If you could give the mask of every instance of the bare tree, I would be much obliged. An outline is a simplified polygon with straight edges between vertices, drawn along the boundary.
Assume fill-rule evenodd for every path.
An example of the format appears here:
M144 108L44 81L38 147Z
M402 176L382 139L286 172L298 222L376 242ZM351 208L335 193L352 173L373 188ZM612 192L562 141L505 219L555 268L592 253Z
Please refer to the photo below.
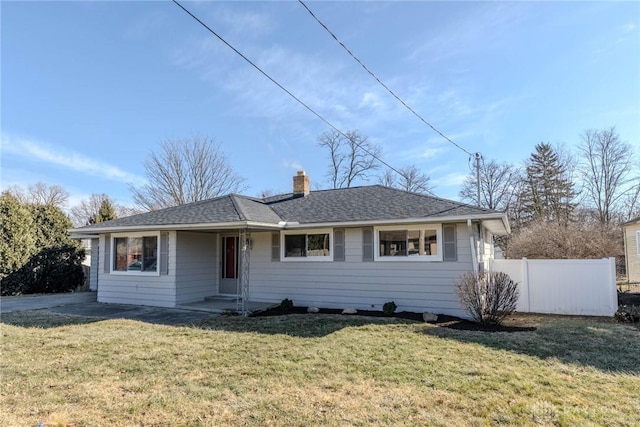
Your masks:
M388 168L386 168L382 174L382 175L378 176L378 184L383 186L395 188L396 184L397 186L398 175L396 172Z
M382 175L378 177L378 183L385 186L400 189L411 192L427 194L432 194L432 190L433 188L430 183L430 177L426 175L415 165L408 165L398 170L397 172L391 169L386 169Z
M638 183L631 187L630 191L627 192L625 196L621 202L623 208L619 222L625 222L630 220L634 218L640 217L640 178L635 181Z
M140 207L147 210L159 209L216 197L220 195L242 191L247 188L243 184L244 178L240 177L231 167L227 158L218 145L210 138L195 137L191 139L169 139L162 142L160 152L153 152L144 164L147 182L139 185L130 187L135 203Z
M69 198L69 194L61 185L49 185L43 182L39 182L28 186L26 190L17 185L11 186L6 190L23 203L46 206L53 206L63 210Z
M494 160L481 163L480 170L480 200L478 200L477 183L477 175L475 171L471 172L467 177L463 183L459 195L461 199L475 205L496 210L505 210L509 209L516 194L515 190L520 176L519 171L515 166L507 163L499 163Z
M379 158L382 149L377 145L370 142L356 130L348 131L342 134L334 130L330 130L322 134L318 139L318 146L329 149L330 163L328 174L329 179L333 188L346 188L350 187L358 180L367 181L369 177L369 173L379 167Z
M104 220L119 218L135 214L141 212L118 203L105 194L98 194L94 193L88 198L83 200L78 204L74 206L70 209L70 216L74 226L81 226L96 222L100 222Z
M631 146L621 141L614 127L602 130L586 130L582 136L582 142L578 148L582 156L581 171L584 186L588 200L596 210L599 223L605 225L610 224L623 198L636 191L637 176L632 174L635 165L633 152Z
M330 161L329 170L327 174L331 182L332 188L339 188L342 177L342 171L343 167L342 165L346 157L346 156L342 151L343 141L343 137L340 133L333 131L327 131L320 136L318 142L318 146L326 148L329 150L329 155Z

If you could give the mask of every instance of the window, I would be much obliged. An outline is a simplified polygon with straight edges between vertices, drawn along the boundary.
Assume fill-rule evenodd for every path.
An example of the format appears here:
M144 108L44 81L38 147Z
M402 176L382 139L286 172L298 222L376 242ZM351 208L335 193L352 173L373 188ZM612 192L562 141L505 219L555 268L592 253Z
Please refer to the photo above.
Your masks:
M640 255L640 230L636 231L636 238L637 254Z
M288 231L282 233L282 260L323 260L328 261L332 260L331 244L332 240L332 234L331 230L315 230L307 232L299 231Z
M136 236L114 236L113 241L114 252L113 259L113 264L114 271L119 272L157 273L158 269L158 236L134 235Z
M378 249L376 253L376 260L421 260L442 261L441 225L429 225L427 226L409 226L405 228L393 227L380 227L376 229L376 236Z

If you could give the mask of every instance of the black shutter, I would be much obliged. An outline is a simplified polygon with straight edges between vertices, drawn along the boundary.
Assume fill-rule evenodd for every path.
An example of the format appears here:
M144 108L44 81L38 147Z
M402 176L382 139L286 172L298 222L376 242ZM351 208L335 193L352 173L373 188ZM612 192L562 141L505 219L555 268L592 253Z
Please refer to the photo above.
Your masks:
M369 227L369 228L362 228L363 238L363 262L374 262L374 239L373 228Z
M111 236L108 232L104 237L105 239L104 262L104 264L103 269L104 273L110 273L111 267L111 255L110 257L111 249Z
M456 231L456 225L454 224L443 225L443 261L456 261L457 259Z
M160 235L160 257L159 262L160 260L159 269L160 275L168 275L169 269L169 233L163 231Z
M334 229L334 236L333 261L345 261L345 229Z
M274 232L276 233L272 233L272 237L271 248L272 246L271 255L271 260L274 261L280 261L280 233L278 232Z

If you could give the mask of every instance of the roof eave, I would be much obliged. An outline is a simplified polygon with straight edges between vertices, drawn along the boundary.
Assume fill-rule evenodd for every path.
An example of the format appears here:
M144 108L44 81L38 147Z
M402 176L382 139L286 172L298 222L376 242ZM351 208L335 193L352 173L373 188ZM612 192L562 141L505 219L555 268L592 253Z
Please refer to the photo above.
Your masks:
M230 230L244 228L248 228L270 230L283 228L281 224L266 223L251 221L237 221L233 222L213 223L180 224L146 225L119 226L71 229L70 232L73 235L103 234L107 233L142 231L175 230L185 231L192 230Z
M450 216L428 217L407 218L399 219L377 220L338 222L306 223L288 222L284 224L284 229L326 228L333 227L353 227L383 225L408 224L433 223L454 222L465 222L469 219L479 221L489 221L493 220L502 225L502 228L496 224L493 226L491 231L495 234L510 234L510 229L508 219L505 213L495 213L479 214Z
M96 233L73 233L74 230L71 230L70 238L78 240L91 239L97 238L100 236Z
M506 214L499 213L428 217L422 217L384 220L343 221L312 223L282 222L277 224L252 221L241 221L217 223L179 224L151 225L125 226L103 227L70 229L70 233L74 236L103 234L108 233L142 231L175 230L185 231L192 230L230 230L246 228L265 230L296 229L342 227L351 227L387 225L457 222L465 222L470 219L485 222L492 233L499 235L510 233L509 223Z

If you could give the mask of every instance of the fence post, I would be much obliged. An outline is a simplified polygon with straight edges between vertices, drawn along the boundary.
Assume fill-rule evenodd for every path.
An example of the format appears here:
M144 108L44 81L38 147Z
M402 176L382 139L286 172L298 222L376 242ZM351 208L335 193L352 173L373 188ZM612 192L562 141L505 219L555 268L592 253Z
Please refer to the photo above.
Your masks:
M522 273L522 288L523 294L526 293L526 312L531 312L531 298L529 284L529 268L528 261L526 257L521 259L522 265L521 264Z

